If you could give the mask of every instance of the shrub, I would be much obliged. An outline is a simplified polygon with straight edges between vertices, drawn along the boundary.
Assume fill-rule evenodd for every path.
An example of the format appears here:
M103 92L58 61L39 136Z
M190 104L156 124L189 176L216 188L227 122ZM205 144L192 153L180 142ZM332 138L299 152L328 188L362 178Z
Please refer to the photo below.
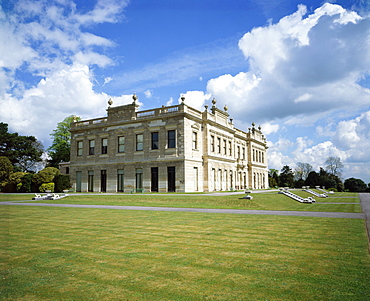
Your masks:
M49 191L54 192L54 188L55 184L52 182L50 183L44 183L40 185L39 190L41 192L46 192L46 190L51 190Z
M60 174L55 176L53 181L55 184L55 192L64 192L62 191L68 189L71 187L70 182L70 180L69 175L66 175Z
M33 180L34 183L36 187L40 187L43 183L49 183L53 182L55 176L59 175L60 173L59 169L52 167L47 167L36 174L34 175Z
M32 192L32 182L33 174L28 173L24 175L21 180L21 186L19 190L17 191L24 193Z
M13 167L10 160L6 157L5 156L1 156L0 159L0 183L2 182L6 182L9 178L10 175L13 171Z
M3 189L4 192L19 192L18 188L19 189L20 189L22 185L21 183L22 181L22 177L27 174L24 172L16 172L11 174L10 173L9 179Z

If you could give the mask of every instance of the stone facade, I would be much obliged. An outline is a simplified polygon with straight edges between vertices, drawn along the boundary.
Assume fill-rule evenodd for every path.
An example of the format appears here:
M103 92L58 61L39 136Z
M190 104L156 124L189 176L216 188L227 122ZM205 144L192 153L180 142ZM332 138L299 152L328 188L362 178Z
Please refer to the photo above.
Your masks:
M203 113L183 103L177 105L139 112L135 94L133 104L107 108L107 117L76 122L71 124L71 155L69 168L72 185L76 191L107 192L169 192L222 191L247 188L260 189L268 187L267 147L265 138L260 128L255 128L254 123L247 133L235 128L226 107L222 110L216 107L215 99L211 110L205 109Z

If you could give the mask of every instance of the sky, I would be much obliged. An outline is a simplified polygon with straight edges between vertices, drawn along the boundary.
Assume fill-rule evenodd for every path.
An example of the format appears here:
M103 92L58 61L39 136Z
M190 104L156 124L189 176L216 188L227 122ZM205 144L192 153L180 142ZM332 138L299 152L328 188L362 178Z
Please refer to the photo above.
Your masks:
M201 110L215 98L219 107L227 106L237 128L247 132L253 121L260 126L268 141L268 167L280 170L285 164L294 169L298 162L311 164L316 171L325 166L325 161L329 156L339 157L343 163L342 180L352 177L370 182L370 0L347 1L281 0L71 0L0 0L0 122L8 123L10 132L35 136L48 149L52 141L50 134L65 117L75 115L88 119L106 116L107 101L111 98L114 106L132 102L132 93L139 95L140 111L166 105L176 105L184 95L186 104Z

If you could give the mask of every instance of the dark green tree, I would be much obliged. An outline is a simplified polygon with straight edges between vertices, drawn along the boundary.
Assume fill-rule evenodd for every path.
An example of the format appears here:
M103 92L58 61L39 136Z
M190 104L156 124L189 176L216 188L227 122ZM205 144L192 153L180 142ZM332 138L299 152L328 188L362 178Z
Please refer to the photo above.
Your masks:
M294 187L294 175L291 168L287 165L282 167L279 178L279 186L284 187Z
M8 124L4 123L0 123L0 156L4 156L8 158L14 167L19 170L24 172L28 171L32 171L37 162L42 161L41 156L43 152L43 147L41 143L33 136L22 136L17 133L8 133Z
M269 169L268 177L269 183L269 187L274 187L278 186L279 180L279 174L278 176L279 171L275 169Z
M305 181L305 185L308 186L312 187L321 185L320 182L320 176L317 172L313 171L311 171L308 175Z
M51 159L47 161L49 166L59 168L59 163L64 162L68 162L70 159L70 143L71 137L70 130L72 122L81 120L81 118L72 115L67 117L62 121L57 124L57 128L50 134L53 138L52 145L48 149L49 155Z
M354 178L349 178L344 181L344 185L345 189L351 192L362 192L366 191L367 187L366 183L363 180Z
M71 187L70 182L70 180L69 175L67 175L59 174L54 177L53 181L55 184L54 192L63 192L63 190L66 190L70 188Z

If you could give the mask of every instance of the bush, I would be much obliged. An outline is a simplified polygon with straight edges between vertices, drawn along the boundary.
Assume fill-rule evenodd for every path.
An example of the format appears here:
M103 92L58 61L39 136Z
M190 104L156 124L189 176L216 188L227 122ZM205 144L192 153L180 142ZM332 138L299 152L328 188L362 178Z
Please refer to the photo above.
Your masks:
M51 190L49 191L54 192L54 188L55 184L52 182L50 183L44 183L40 185L39 190L41 192L46 192L46 190Z
M55 192L63 192L63 190L66 190L70 188L71 187L70 182L70 180L69 175L65 175L61 174L55 176L53 181L55 184Z
M49 183L53 182L55 176L59 175L60 173L59 169L52 167L47 167L36 174L34 175L33 180L34 183L36 187L40 187L43 183Z
M21 186L19 190L18 191L23 193L27 193L32 192L32 182L33 174L28 173L24 175L21 180Z
M2 182L6 182L9 178L10 175L13 171L13 167L10 160L6 157L4 156L0 156L0 183Z
M16 172L11 174L10 173L9 179L2 189L5 192L19 192L22 186L22 184L21 184L23 176L27 174L24 172Z

